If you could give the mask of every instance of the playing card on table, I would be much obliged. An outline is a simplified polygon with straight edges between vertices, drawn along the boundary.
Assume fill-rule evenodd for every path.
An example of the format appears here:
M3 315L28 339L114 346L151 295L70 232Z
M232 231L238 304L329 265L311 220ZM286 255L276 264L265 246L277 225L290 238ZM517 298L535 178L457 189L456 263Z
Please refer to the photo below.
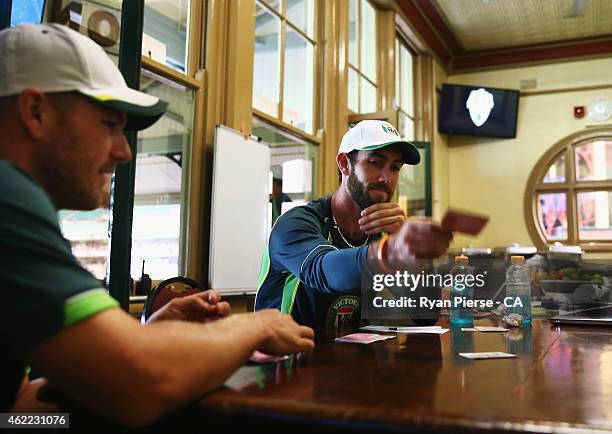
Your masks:
M344 336L335 338L336 342L350 343L369 344L379 341L383 341L389 339L396 338L392 335L382 335L371 333L354 333Z
M474 214L456 210L449 209L444 216L441 223L442 230L447 230L455 232L460 232L472 235L477 235L487 223L490 217L484 215Z
M473 353L459 353L459 355L466 358L475 360L480 359L486 359L509 358L516 358L517 356L513 354L501 352L477 352Z
M271 355L255 350L248 360L255 363L261 363L259 364L276 362L288 359L290 357L286 355L280 356Z

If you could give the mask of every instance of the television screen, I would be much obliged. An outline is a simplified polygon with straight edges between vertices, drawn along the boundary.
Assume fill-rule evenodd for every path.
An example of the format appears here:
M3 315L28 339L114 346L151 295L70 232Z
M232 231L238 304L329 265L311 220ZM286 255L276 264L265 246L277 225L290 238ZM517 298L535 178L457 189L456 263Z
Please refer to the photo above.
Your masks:
M32 23L36 24L41 22L44 9L45 0L12 0L11 18L10 22L12 27L22 24L28 23Z
M514 90L443 84L439 112L439 132L444 133L506 138L516 138L516 124L518 107L519 91Z

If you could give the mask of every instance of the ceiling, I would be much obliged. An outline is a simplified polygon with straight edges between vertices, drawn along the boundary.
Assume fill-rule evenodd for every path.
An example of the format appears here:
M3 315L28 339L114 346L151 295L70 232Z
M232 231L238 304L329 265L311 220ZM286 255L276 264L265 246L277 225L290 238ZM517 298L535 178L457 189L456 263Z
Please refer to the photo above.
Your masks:
M401 0L396 3L428 46L447 68L452 71L485 68L513 63L538 62L585 56L602 56L612 54L612 0Z

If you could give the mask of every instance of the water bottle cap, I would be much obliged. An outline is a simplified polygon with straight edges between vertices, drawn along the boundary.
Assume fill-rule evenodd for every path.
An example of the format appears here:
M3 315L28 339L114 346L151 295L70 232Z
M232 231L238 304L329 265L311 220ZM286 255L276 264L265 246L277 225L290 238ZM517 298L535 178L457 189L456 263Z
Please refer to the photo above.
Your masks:
M511 256L511 263L514 264L522 265L525 263L525 259L524 256Z
M459 255L454 258L455 264L462 265L468 265L469 261L468 257L463 255Z

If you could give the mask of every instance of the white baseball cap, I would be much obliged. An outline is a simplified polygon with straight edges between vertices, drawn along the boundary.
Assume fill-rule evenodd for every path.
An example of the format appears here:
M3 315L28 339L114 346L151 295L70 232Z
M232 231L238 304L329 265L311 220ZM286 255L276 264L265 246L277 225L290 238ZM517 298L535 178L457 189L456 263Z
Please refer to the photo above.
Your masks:
M338 153L348 153L355 150L363 150L370 151L397 144L401 149L404 159L404 163L414 165L420 163L420 154L416 147L411 143L402 139L398 131L389 122L377 120L363 120L350 129L343 137Z
M89 38L65 26L57 24L25 24L0 31L0 97L16 95L28 88L37 88L47 93L75 91L99 103L127 114L126 129L137 130L144 129L156 122L166 110L168 103L156 97L129 88L117 67L100 46Z

